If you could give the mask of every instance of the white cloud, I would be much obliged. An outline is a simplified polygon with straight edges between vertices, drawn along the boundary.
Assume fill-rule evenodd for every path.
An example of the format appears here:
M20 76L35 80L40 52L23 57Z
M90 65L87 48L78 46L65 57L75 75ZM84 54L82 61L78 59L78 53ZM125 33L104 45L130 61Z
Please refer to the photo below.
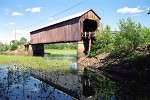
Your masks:
M37 7L33 8L27 8L26 11L29 11L34 13L37 12L41 12L41 7Z
M49 17L51 18L48 18L48 20L53 20L53 17Z
M24 14L19 12L18 12L14 12L13 11L12 16L22 16Z
M150 7L148 7L147 10L150 10Z
M14 25L16 23L13 22L8 23L4 24L5 26L10 25Z
M10 25L14 25L16 23L10 22L12 23L7 23Z
M125 8L121 8L116 11L119 13L139 13L143 11L144 10L139 9L139 7L135 8L123 7Z

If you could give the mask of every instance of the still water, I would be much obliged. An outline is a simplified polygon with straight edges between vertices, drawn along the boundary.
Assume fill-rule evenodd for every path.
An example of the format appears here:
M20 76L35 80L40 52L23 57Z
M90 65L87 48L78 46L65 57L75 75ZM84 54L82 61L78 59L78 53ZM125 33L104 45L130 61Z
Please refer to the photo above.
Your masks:
M108 74L100 74L94 73L90 71L85 70L82 74L73 74L58 72L36 71L31 69L31 68L16 64L9 64L5 65L0 65L0 100L150 100L150 87L149 83L145 82L140 82L136 80L131 80L129 81L125 79L122 79L121 77ZM76 59L76 55L66 55L68 56L63 55L59 56L57 55L53 55L51 56L45 56L49 59L67 59L71 61L71 66L75 69L77 69Z

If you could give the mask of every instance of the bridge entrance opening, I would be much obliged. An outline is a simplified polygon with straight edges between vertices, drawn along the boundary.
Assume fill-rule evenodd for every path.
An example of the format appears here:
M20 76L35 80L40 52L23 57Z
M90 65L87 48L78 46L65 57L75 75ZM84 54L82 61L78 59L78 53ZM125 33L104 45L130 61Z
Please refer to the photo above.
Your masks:
M97 30L98 26L97 22L95 20L89 19L85 19L83 23L83 32L95 32Z
M87 55L90 51L92 48L93 42L95 39L95 32L97 31L98 25L97 21L92 19L85 19L83 22L83 31L82 36L83 50L83 54L81 52L80 54L82 54L81 56L84 55ZM81 46L80 47L81 49Z

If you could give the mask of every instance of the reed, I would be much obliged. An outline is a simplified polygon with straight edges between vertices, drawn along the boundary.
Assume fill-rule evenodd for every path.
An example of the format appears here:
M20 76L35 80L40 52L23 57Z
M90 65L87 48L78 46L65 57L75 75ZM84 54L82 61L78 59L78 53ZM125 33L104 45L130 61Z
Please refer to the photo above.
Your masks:
M72 72L72 67L71 69L70 64L71 62L69 61L64 59L63 61L63 59L59 60L53 59L50 60L46 58L41 57L25 56L9 55L0 55L0 64L7 64L14 63L23 65L27 67L31 67L32 69L39 70L54 71L70 72Z

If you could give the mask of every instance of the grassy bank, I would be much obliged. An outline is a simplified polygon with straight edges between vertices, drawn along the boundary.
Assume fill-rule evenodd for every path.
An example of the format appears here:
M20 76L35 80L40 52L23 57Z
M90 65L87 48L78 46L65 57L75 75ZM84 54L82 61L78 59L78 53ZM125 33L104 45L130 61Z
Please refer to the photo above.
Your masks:
M52 49L47 49L46 48L45 53L58 54L77 54L77 50L64 50Z
M70 67L70 62L66 60L49 60L45 58L39 57L25 56L9 55L0 55L0 64L16 63L19 64L23 65L27 67L31 67L32 69L39 70L44 70L49 71L47 70L54 71L60 71L67 72L71 72L72 70Z

